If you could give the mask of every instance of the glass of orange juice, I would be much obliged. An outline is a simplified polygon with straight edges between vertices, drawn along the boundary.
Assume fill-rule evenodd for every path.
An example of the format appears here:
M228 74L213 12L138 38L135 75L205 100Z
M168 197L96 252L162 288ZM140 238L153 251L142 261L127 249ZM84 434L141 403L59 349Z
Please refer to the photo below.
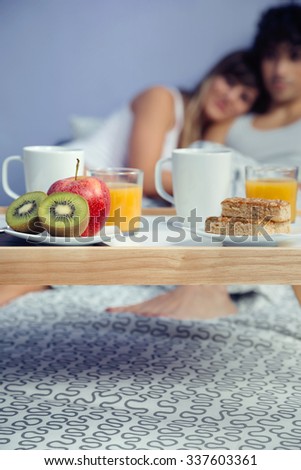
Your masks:
M139 228L142 205L143 183L143 171L133 168L107 168L103 169L93 169L89 170L89 175L98 177L106 183L110 191L111 200L110 213L106 223L106 225L114 225L120 228L121 232L133 232Z
M246 193L246 197L251 198L278 199L285 200L289 202L291 206L291 222L294 222L296 217L296 207L298 183L298 167L283 168L281 167L267 167L269 166L255 167L247 166L245 172L246 179L245 183Z

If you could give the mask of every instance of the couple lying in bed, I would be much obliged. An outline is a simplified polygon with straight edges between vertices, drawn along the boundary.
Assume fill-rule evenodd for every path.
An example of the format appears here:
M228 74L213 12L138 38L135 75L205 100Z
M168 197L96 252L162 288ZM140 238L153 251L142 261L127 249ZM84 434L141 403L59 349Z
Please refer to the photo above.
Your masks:
M128 106L108 119L106 123L87 140L69 144L84 147L89 167L122 166L138 167L145 172L144 193L147 197L155 197L154 170L157 160L167 155L176 147L186 147L199 140L205 140L224 144L262 163L289 165L299 165L301 142L301 5L288 5L269 9L262 16L252 48L248 51L241 51L230 54L218 63L192 92L155 86L137 95ZM182 286L142 304L110 308L110 312L132 311L144 315L164 315L177 318L187 318L187 309L194 320L236 313L236 307L224 286ZM44 289L39 287L25 286L5 286L0 289L0 306L29 291ZM172 191L171 173L164 172L163 183L168 191ZM298 288L294 288L297 298L301 299Z

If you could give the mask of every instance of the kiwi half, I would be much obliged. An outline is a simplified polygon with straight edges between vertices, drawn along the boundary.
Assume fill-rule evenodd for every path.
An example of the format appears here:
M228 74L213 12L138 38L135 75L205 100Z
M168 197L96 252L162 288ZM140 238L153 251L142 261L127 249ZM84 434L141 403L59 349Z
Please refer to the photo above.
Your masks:
M68 192L59 192L50 194L40 205L38 211L40 222L45 229L53 236L66 237L76 237L81 235L87 228L89 221L89 207L87 201L81 196L77 194Z
M6 221L9 226L14 230L18 232L31 233L41 233L44 229L39 222L38 212L38 208L42 201L47 197L46 193L39 191L34 192L29 192L19 197L10 204L6 212Z

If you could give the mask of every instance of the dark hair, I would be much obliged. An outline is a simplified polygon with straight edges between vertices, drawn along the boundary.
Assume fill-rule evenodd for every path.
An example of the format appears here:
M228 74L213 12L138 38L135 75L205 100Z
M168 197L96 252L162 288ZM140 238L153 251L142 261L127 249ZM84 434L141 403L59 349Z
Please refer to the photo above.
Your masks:
M192 90L181 89L180 91L187 96L192 97L199 94L205 82L209 79L216 76L220 76L231 79L235 83L241 84L247 86L258 88L260 83L257 67L254 61L253 51L245 49L246 50L238 50L228 54L218 61L202 78Z
M231 79L232 82L255 88L259 88L259 78L257 72L257 68L254 62L254 57L252 52L248 50L239 50L229 54L222 59L207 73L206 77L218 76L222 76L227 79Z
M275 47L281 43L288 43L292 45L301 45L301 5L292 4L288 5L284 5L279 7L273 7L267 10L262 16L258 24L256 34L253 45L254 54L261 60L268 50Z
M201 139L204 128L203 104L208 85L213 77L220 76L232 81L233 85L238 84L244 85L249 87L253 87L259 90L260 86L260 80L255 66L253 62L253 54L248 50L238 50L227 55L216 63L216 64L201 80L193 90L186 90L180 89L181 93L184 95L188 102L186 107L184 124L181 137L180 146L184 147L189 145L194 141Z

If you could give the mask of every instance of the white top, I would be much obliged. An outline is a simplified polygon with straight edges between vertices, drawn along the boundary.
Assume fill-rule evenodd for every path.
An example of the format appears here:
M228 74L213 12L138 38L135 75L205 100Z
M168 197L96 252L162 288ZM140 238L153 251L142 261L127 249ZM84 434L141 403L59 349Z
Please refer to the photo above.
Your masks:
M91 136L85 139L74 140L65 146L72 148L82 148L85 153L85 165L91 169L111 167L120 167L127 166L128 158L128 150L129 140L133 123L134 115L129 104L111 115L100 126ZM175 125L166 135L162 152L160 158L165 158L171 156L172 150L178 146L179 137L183 127L184 119L184 104L182 96L177 89L168 89L174 97L175 117Z
M301 119L289 125L280 128L268 130L260 130L253 127L254 114L249 114L236 119L229 132L226 139L225 145L234 149L246 156L253 158L260 164L266 164L284 166L301 166Z

